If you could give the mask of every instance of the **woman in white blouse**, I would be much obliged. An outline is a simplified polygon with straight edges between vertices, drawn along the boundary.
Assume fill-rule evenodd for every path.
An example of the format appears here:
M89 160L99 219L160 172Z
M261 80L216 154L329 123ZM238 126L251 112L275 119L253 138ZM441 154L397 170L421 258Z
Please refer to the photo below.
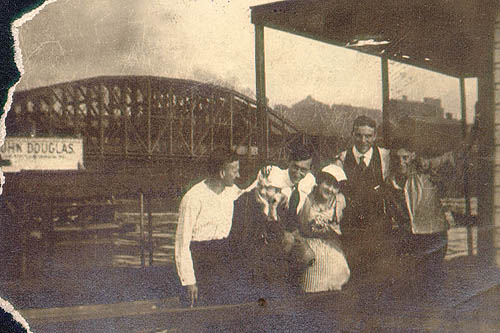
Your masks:
M338 290L349 280L350 272L345 255L342 250L339 238L340 232L339 223L342 217L342 212L346 205L346 201L340 190L339 182L344 181L346 177L342 169L335 165L328 165L316 177L317 184L306 200L299 217L301 234L305 237L308 244L314 252L315 258L314 263L305 270L301 283L304 292L316 292Z

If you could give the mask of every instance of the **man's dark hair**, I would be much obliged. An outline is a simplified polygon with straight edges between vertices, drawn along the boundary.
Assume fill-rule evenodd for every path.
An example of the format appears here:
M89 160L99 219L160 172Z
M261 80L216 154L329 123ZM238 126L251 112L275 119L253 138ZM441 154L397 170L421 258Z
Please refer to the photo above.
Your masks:
M367 116L361 115L363 116L359 116L354 120L353 127L353 133L356 127L367 126L376 130L376 121L371 118Z
M308 160L312 158L312 150L310 146L299 142L292 145L290 147L291 150L289 160L292 161L301 161Z
M217 147L210 153L208 161L208 168L207 168L209 176L214 177L218 176L218 175L224 168L228 164L239 160L239 156L230 149L226 147Z

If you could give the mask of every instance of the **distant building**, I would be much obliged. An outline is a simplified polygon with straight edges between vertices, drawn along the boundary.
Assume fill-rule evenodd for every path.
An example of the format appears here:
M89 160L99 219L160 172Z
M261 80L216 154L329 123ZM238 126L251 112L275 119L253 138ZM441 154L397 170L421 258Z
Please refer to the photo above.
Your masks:
M436 119L444 119L444 110L441 105L441 99L436 98L424 97L423 102L417 101L412 101L408 100L407 96L403 96L402 99L391 99L390 106L389 119L396 122L400 120L405 117L420 117Z
M460 121L452 118L452 113L445 113L441 105L441 100L434 98L424 97L422 101L409 101L405 95L400 99L391 99L389 110L390 135L391 141L388 145L392 145L404 138L410 139L418 150L422 153L428 155L437 155L457 148L457 144L462 141L462 125Z

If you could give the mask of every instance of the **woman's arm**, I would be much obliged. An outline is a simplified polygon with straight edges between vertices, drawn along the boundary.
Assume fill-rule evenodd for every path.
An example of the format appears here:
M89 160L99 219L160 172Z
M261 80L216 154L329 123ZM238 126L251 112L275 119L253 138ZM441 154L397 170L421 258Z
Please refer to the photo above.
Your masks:
M330 233L329 226L332 221L325 220L321 215L317 215L313 216L312 209L312 205L311 198L307 197L302 210L299 216L299 230L301 235L305 237L322 238L327 238Z
M299 219L299 231L302 236L307 237L315 237L311 227L313 221L311 218L311 204L310 197L308 196L305 201L301 211L300 210Z

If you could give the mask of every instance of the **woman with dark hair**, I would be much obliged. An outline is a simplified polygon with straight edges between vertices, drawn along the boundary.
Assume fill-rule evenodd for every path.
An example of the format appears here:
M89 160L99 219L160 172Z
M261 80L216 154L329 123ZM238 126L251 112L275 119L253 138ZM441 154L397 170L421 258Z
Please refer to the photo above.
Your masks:
M316 185L310 195L307 197L299 217L301 234L305 237L308 244L314 253L315 259L312 265L307 268L302 279L302 289L306 292L316 292L338 290L349 280L350 270L339 239L340 231L339 225L346 202L344 197L340 191L340 182L345 181L346 177L342 169L335 165L328 165L316 177Z

